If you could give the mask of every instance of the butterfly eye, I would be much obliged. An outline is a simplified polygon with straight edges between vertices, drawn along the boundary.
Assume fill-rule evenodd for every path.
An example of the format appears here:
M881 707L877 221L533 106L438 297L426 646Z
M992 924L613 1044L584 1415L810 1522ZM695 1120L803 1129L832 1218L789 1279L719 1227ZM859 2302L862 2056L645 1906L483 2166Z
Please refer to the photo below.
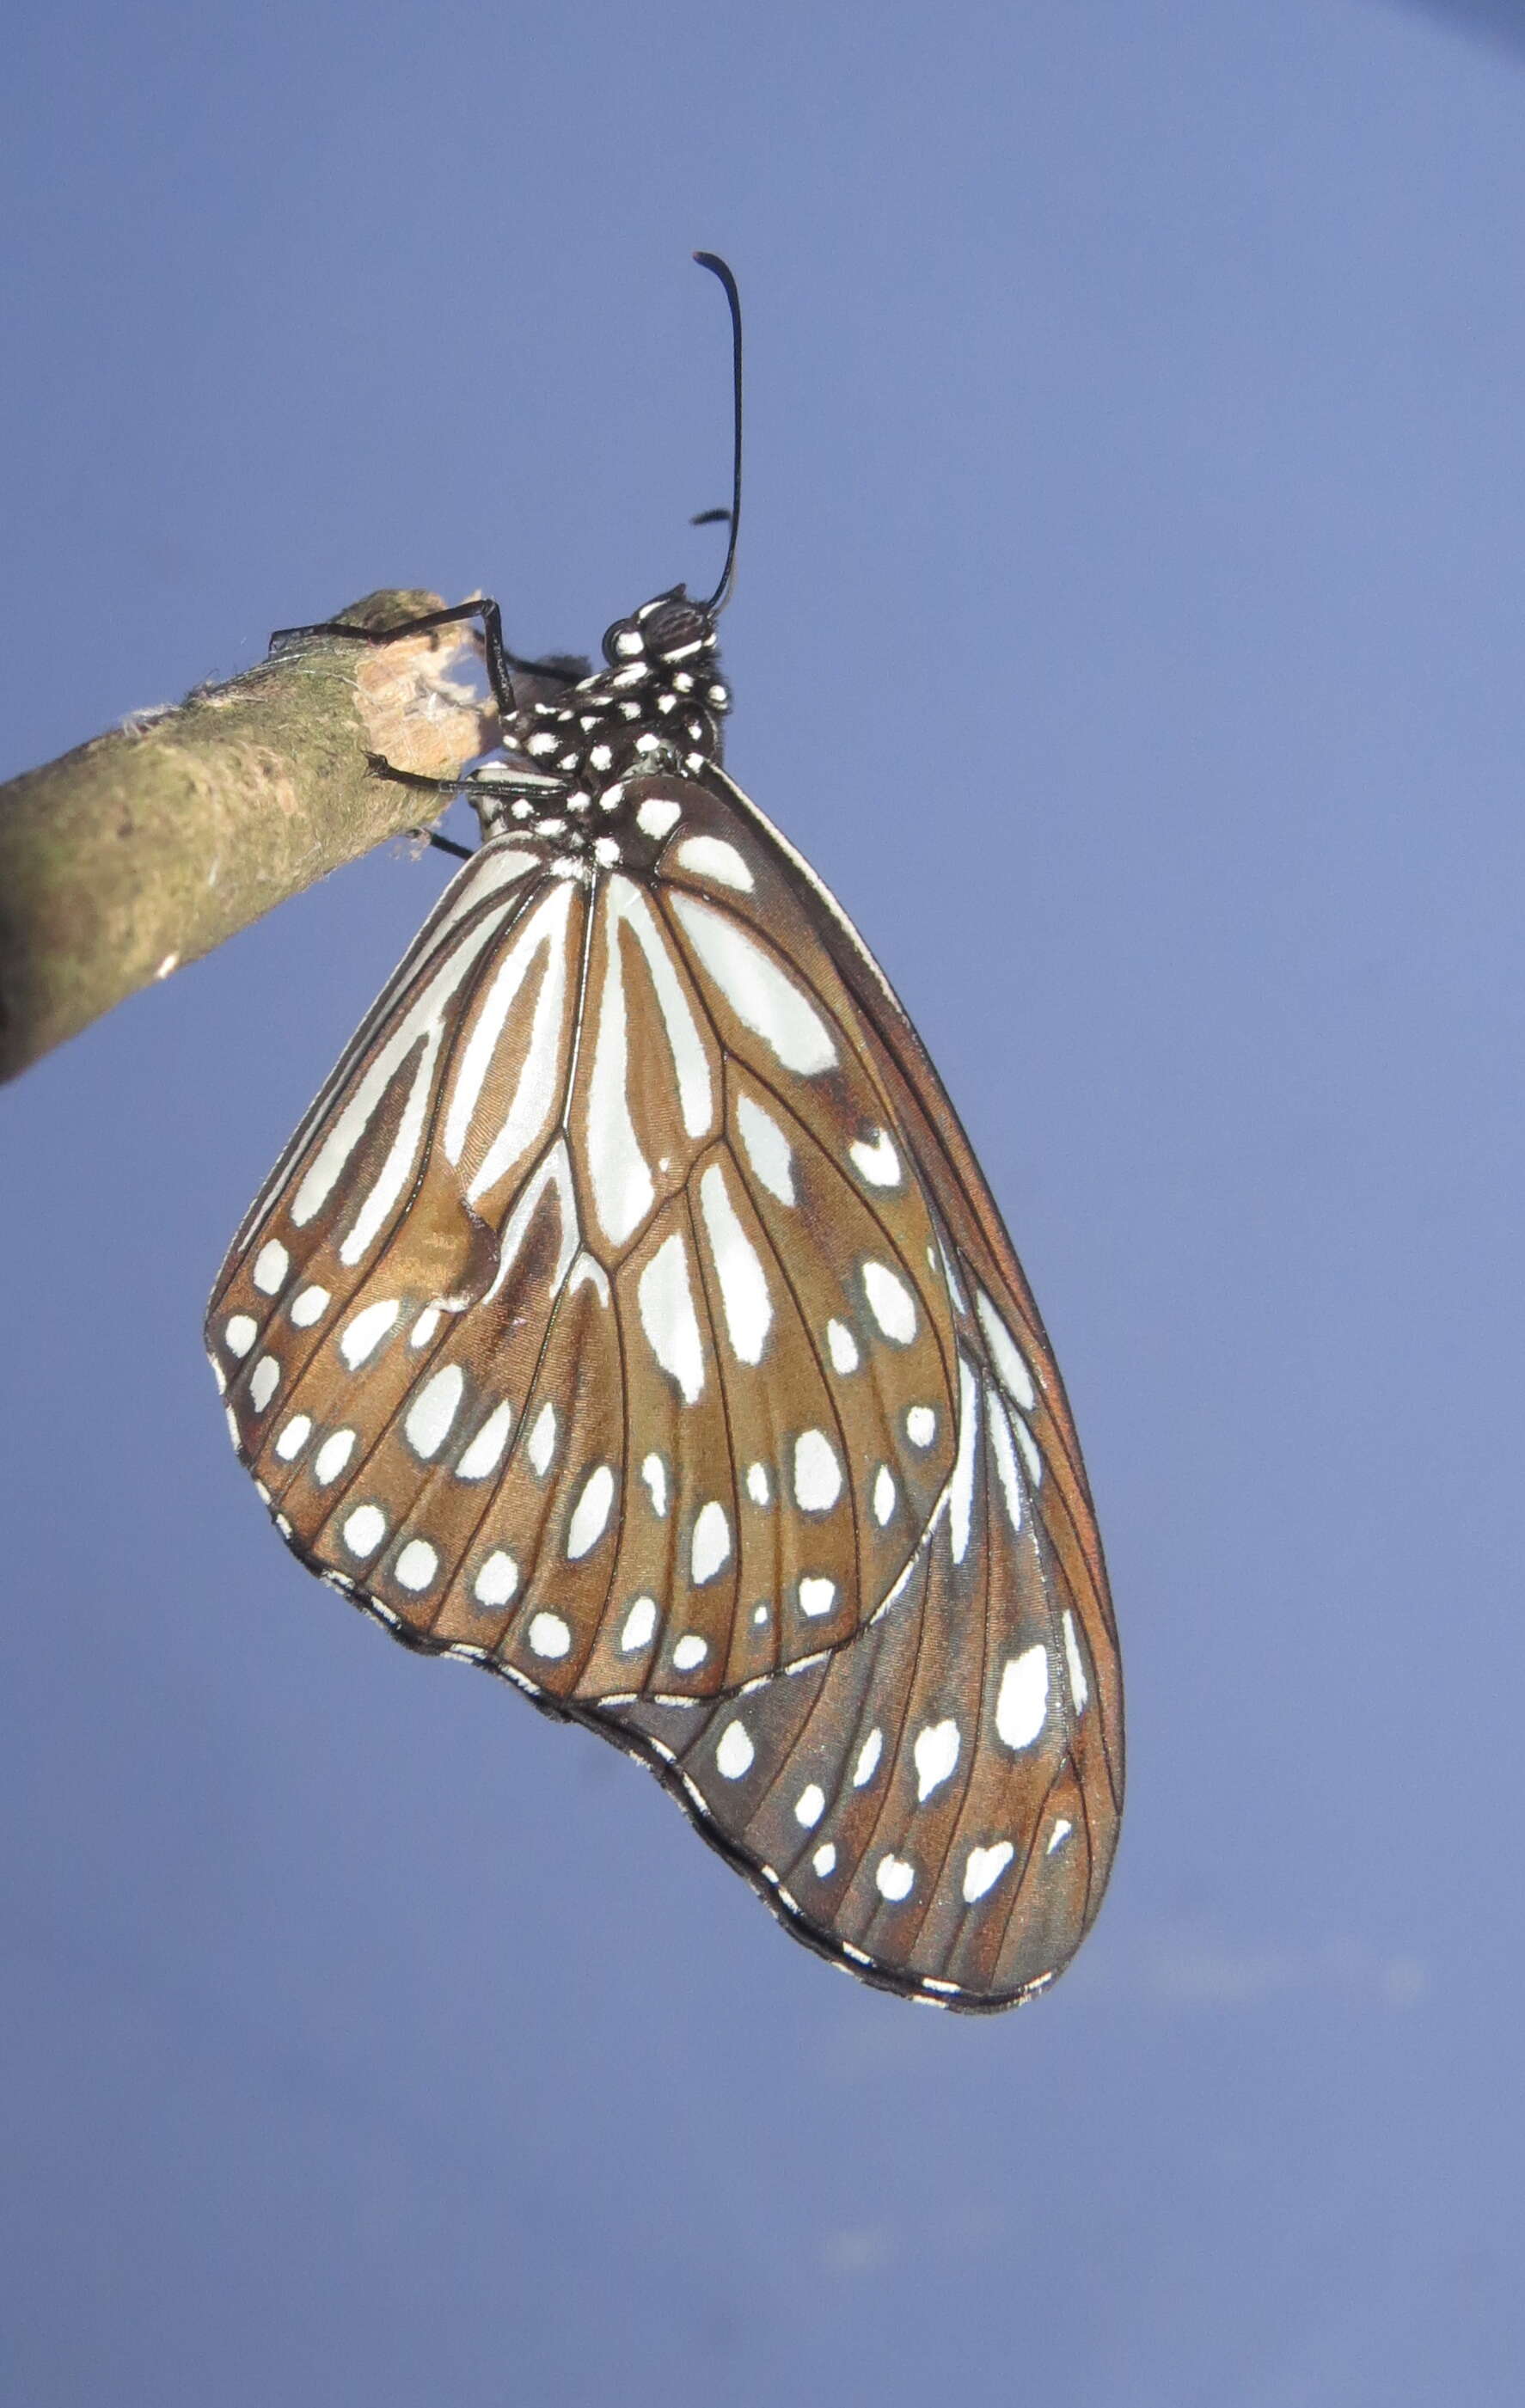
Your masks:
M605 633L602 649L606 662L610 667L623 666L641 658L646 649L645 638L640 628L634 619L627 618L614 623Z
M963 2011L1003 2009L1038 1994L1069 1960L1099 1911L1117 1840L1124 1776L1117 1642L1090 1498L1057 1368L996 1205L924 1048L842 908L718 767L708 710L674 700L648 664L713 639L712 611L669 595L610 628L604 675L578 682L576 738L528 738L536 767L484 771L475 788L490 835L443 896L256 1199L216 1283L205 1334L237 1451L299 1559L414 1648L464 1657L641 1759L797 1938L874 1985ZM600 784L593 840L581 752ZM708 666L701 695L718 711L728 695Z

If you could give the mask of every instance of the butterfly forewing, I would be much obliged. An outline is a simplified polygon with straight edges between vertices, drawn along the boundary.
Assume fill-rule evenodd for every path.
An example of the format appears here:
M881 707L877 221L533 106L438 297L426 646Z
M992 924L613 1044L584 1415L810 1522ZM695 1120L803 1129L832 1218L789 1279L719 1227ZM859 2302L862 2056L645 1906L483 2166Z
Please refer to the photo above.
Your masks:
M701 611L669 595L610 632L611 671L521 717L515 742L566 776L529 832L496 832L449 890L308 1116L241 1229L212 1297L207 1337L236 1443L292 1546L411 1643L469 1655L644 1757L798 1936L874 1982L960 2008L1002 2007L1034 1992L1069 1958L1097 1910L1115 1850L1123 1780L1116 1638L1086 1481L1057 1370L1001 1220L914 1028L834 898L720 769L712 724L692 713L696 676L676 666L714 642ZM646 622L669 628L669 662L644 646Z
M726 875L713 889L609 868L583 884L502 838L467 870L277 1176L232 1255L208 1323L238 1442L298 1549L424 1640L486 1649L557 1695L712 1694L842 1643L878 1607L910 1562L952 1465L957 1416L952 1319L924 1197L897 1163L885 1125L891 1109L844 986L818 994L729 908L741 853L708 838Z

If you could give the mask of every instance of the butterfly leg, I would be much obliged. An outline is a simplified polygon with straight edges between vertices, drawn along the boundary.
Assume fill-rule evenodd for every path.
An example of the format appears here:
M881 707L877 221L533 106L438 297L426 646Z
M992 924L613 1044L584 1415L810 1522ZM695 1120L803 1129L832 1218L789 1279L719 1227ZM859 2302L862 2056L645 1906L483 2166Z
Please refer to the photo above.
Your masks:
M489 681L501 720L508 720L518 708L512 686L512 672L550 679L563 684L573 684L585 671L585 664L567 657L534 662L511 653L503 639L500 606L491 597L483 597L418 616L385 628L372 629L336 620L278 629L269 636L269 651L317 635L333 635L377 644L414 636L475 617L481 618ZM372 772L436 796L450 796L462 790L462 780L445 781L398 769L378 753L367 756ZM433 847L469 859L471 851L429 829L419 829ZM556 781L529 774L522 781L526 787L554 787Z
M529 794L558 790L563 781L552 776L527 771L504 770L503 774L470 781L465 777L443 779L398 768L380 753L367 753L367 762L373 774L414 789L439 796L451 796L466 791L469 782L487 787L495 794L522 792Z
M316 635L335 635L380 644L424 633L473 617L481 618L489 681L501 716L507 719L518 709L512 687L512 674L534 675L564 684L574 683L584 672L583 663L560 657L536 662L511 653L503 639L500 607L492 597L483 597L420 616L382 629L361 628L339 620L273 630L269 649Z
M450 797L466 791L468 781L461 778L447 780L401 769L379 753L367 753L367 760L372 774L438 798ZM558 780L532 772L511 773L489 781L493 792L501 793L543 791L556 788ZM463 858L472 858L472 850L429 829L422 828L411 832L424 836L431 845Z

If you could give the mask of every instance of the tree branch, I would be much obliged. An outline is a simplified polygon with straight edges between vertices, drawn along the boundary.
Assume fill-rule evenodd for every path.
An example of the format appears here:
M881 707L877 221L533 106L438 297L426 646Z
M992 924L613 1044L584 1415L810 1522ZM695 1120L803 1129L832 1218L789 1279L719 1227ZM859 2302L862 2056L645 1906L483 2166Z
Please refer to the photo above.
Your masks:
M498 740L496 711L471 690L448 681L447 668L476 632L468 625L376 647L338 638L315 638L223 684L196 689L180 707L140 716L0 788L0 1079L9 1078L134 992L203 954L323 876L420 822L420 796L367 771L367 752L421 773L447 778ZM431 593L384 591L333 615L381 628L442 606Z

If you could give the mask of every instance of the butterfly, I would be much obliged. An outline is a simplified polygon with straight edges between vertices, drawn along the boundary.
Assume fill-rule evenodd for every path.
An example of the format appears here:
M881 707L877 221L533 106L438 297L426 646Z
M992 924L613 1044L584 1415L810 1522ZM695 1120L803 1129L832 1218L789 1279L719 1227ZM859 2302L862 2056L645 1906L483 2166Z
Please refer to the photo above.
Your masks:
M297 1557L411 1647L476 1662L644 1762L798 1939L877 1986L964 2012L1010 2008L1049 1985L1096 1916L1115 1850L1123 1792L1122 1698L1116 1634L1088 1486L1054 1354L996 1205L912 1021L838 901L721 766L727 689L715 635L734 561L740 501L741 315L729 269L702 252L731 301L738 477L725 574L707 602L676 586L610 627L600 670L545 664L527 701L491 601L415 622L480 614L507 754L462 780L483 831L287 1147L233 1242L209 1303L206 1340L237 1452Z

